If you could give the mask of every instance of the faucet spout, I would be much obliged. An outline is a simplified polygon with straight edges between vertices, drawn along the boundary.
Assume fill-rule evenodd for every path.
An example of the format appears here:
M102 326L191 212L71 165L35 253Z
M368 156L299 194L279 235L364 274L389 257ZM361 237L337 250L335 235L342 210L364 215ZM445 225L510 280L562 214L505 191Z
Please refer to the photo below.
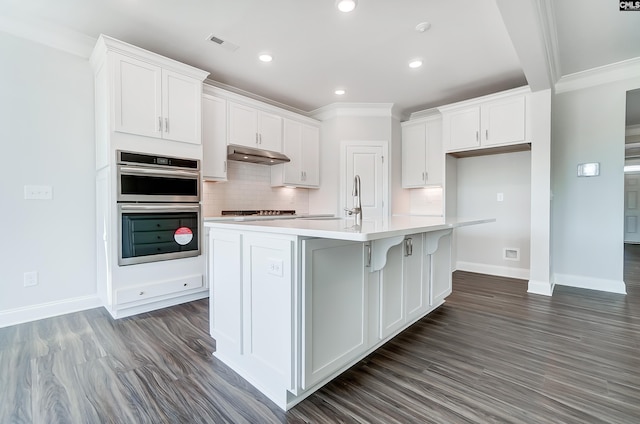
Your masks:
M353 201L353 209L344 209L349 215L355 215L356 223L361 222L362 218L361 190L361 180L359 175L355 175L353 187L352 191Z

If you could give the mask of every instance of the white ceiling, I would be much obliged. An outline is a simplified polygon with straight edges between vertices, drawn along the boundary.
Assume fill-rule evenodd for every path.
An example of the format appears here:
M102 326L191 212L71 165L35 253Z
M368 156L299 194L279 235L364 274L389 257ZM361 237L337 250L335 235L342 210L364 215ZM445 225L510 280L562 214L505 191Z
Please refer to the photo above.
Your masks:
M225 86L234 87L306 112L337 102L371 102L394 103L402 114L527 84L525 67L538 60L521 41L516 43L517 32L525 21L541 28L534 13L505 11L520 5L548 10L557 30L530 34L531 40L546 39L560 76L640 56L640 12L620 12L618 2L598 0L400 0L360 0L355 12L346 15L337 11L333 0L0 0L0 16L78 32L94 38L102 33L211 72L210 78ZM240 46L234 53L207 40L210 34ZM416 56L424 59L424 67L410 70L407 63ZM257 60L258 53L267 51L274 56L273 62L266 64ZM431 29L423 33L415 31L415 26L422 21L431 22ZM332 92L337 88L346 88L347 95L339 97Z

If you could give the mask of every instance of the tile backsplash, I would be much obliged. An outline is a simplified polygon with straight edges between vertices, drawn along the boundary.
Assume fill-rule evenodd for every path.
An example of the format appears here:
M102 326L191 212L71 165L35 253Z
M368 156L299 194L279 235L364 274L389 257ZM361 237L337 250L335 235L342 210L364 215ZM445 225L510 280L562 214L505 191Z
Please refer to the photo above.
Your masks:
M242 162L228 161L227 182L205 182L203 186L202 200L203 212L204 217L220 215L222 210L259 210L263 209L294 210L298 213L309 213L309 198L307 189L283 187L270 187L271 170L269 166Z

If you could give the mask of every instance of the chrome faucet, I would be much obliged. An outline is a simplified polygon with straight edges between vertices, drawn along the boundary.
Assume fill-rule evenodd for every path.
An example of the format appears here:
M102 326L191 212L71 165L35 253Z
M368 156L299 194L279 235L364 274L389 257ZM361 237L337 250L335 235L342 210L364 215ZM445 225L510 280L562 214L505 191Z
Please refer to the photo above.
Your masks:
M361 222L362 218L361 192L361 180L359 175L355 175L354 179L354 183L352 192L353 200L353 208L349 209L345 208L345 210L349 216L355 215L356 223Z

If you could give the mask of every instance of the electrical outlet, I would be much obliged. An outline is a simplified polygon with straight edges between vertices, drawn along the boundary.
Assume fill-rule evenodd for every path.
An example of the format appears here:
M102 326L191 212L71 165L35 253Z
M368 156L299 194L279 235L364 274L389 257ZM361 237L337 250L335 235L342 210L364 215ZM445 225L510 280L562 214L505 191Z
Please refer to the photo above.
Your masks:
M502 193L497 193L497 201L499 202L503 202L504 200L504 194Z
M37 185L39 186L31 185L24 185L24 199L31 200L52 200L52 187L45 185Z
M38 283L38 272L36 271L32 271L30 272L25 272L24 275L23 279L24 283L24 287L28 287L37 285Z
M281 277L283 276L283 261L278 259L269 259L268 261L267 272L270 274Z

